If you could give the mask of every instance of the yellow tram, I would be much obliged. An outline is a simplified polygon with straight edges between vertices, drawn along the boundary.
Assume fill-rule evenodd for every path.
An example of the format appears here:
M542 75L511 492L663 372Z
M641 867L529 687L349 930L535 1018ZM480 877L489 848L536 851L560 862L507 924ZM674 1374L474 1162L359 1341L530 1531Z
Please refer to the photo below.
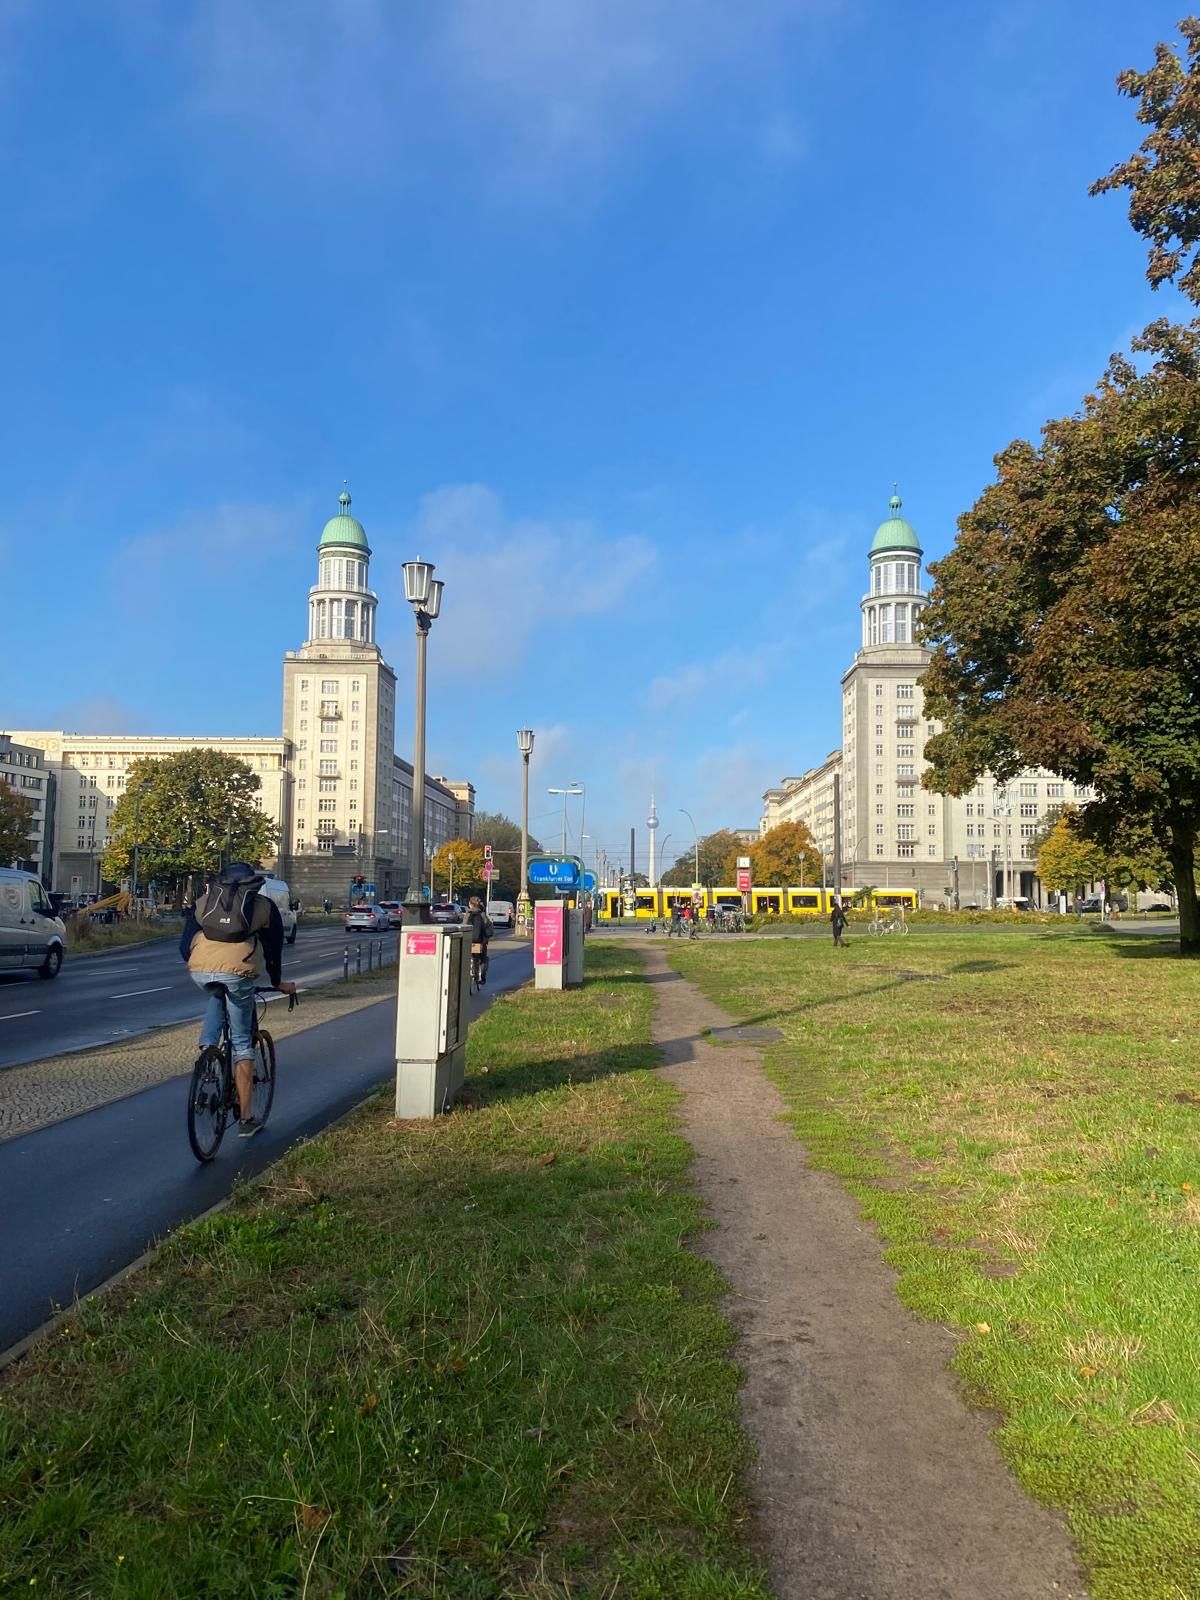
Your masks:
M675 906L698 905L703 915L710 907L743 909L743 895L733 886L698 889L673 887L639 888L634 893L634 910L626 910L624 893L612 888L597 892L596 898L601 914L612 921L628 917L647 921L669 918ZM750 910L753 915L798 915L829 916L835 893L834 889L817 886L755 887L750 892ZM914 889L877 888L872 891L844 890L842 899L868 908L897 907L914 910L919 906L919 892Z

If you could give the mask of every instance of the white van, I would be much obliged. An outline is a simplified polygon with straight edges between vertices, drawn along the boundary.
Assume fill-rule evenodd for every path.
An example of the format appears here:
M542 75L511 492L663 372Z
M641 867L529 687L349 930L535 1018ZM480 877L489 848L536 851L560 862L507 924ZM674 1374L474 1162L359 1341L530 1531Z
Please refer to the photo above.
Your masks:
M487 909L494 926L512 928L514 924L515 914L515 908L511 901L499 899L493 899L488 905Z
M65 929L63 921L54 913L50 899L36 874L16 869L0 868L0 972L31 967L44 979L55 978L61 967L65 950Z
M283 926L285 940L289 945L295 943L297 937L299 917L286 882L268 873L258 893L272 902L279 911Z

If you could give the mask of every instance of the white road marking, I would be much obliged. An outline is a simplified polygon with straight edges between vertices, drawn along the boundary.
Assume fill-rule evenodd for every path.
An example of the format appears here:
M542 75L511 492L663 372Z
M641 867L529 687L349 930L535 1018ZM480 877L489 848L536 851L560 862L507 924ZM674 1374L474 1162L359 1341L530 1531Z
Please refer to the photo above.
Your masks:
M24 1017L40 1014L40 1010L28 1010L18 1013L0 1014L0 1020L13 1020Z
M158 992L164 992L173 987L168 985L145 989L137 991L128 991L110 995L109 998L124 998L138 996Z

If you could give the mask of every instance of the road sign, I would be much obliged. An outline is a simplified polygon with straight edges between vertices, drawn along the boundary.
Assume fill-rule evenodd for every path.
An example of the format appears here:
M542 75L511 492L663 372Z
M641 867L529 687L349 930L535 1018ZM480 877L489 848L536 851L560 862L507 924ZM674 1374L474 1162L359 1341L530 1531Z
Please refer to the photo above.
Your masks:
M575 859L543 857L529 860L528 881L531 886L549 887L563 891L575 890L579 885L581 874L579 863Z
M493 864L491 860L485 860L482 871L483 880L488 881L492 878L494 870Z
M585 891L591 892L596 889L596 877L594 873L590 872L585 872L582 881L582 886Z
M738 856L736 859L736 866L738 870L749 869L751 865L751 860L749 856Z
M493 848L491 844L485 844L483 847L484 860L490 862L493 857Z
M751 889L751 873L749 869L739 869L737 873L737 888L740 893L748 893Z

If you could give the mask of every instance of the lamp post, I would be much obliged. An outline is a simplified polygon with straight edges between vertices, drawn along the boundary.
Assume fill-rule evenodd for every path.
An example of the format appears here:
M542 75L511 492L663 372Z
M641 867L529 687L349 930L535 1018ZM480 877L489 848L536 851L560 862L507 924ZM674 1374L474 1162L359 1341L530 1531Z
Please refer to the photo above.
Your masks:
M567 801L568 797L581 795L584 791L578 786L574 785L566 788L551 787L546 791L552 795L561 795L563 799L562 842L562 853L565 857L567 850Z
M135 921L140 919L140 905L138 895L140 832L140 807L141 797L148 787L149 783L141 783L135 791L135 804L134 837L132 861L132 893L134 904L134 915Z
M530 902L528 890L529 818L529 766L535 738L533 730L524 728L517 732L518 747L522 757L522 809L520 882L517 906L517 931L522 936L528 936L530 917Z
M429 900L423 891L425 782L426 659L428 634L431 623L439 616L444 583L433 578L434 565L417 559L403 564L405 595L414 612L417 636L413 773L409 850L409 881L404 903L413 915L404 920L423 922L430 921Z
M689 811L683 808L679 808L682 814L686 816L693 829L694 841L694 870L693 885L699 884L698 860L698 836L695 823Z

